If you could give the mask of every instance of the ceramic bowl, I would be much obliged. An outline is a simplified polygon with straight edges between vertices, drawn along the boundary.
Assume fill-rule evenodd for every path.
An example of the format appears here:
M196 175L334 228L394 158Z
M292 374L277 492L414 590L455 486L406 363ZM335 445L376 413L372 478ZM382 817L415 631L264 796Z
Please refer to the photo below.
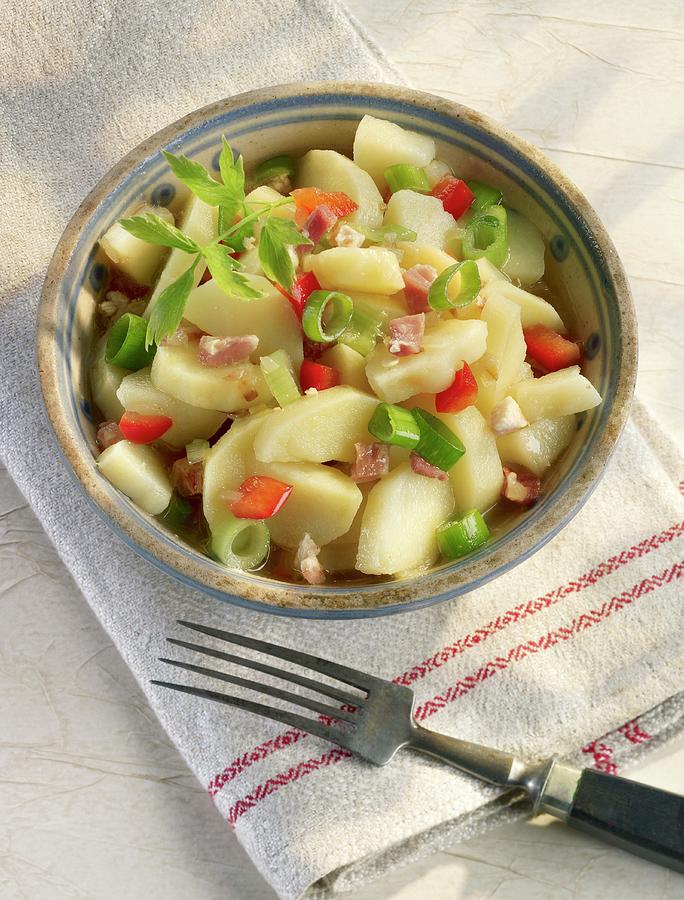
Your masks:
M542 153L472 110L436 96L393 86L352 83L307 83L268 88L219 101L182 118L139 145L106 174L80 206L58 244L45 281L38 322L38 363L47 413L61 450L85 492L117 534L145 558L189 585L222 600L274 613L332 618L377 615L405 611L458 596L510 569L540 548L571 519L596 485L626 420L636 372L636 328L633 306L622 265L597 215L574 185ZM585 373L604 397L603 404L578 418L578 430L567 452L554 468L547 491L539 503L520 516L479 551L462 560L413 577L367 585L294 586L255 574L231 572L193 549L135 507L100 475L95 465L95 428L88 396L86 362L93 335L96 304L107 282L107 262L97 248L98 237L141 198L172 207L183 199L159 151L164 148L196 158L216 170L222 133L251 165L278 153L300 154L311 147L336 149L349 154L357 121L368 113L435 137L438 156L453 165L455 171L500 186L508 203L539 226L548 243L547 273L564 294L571 331L584 343Z

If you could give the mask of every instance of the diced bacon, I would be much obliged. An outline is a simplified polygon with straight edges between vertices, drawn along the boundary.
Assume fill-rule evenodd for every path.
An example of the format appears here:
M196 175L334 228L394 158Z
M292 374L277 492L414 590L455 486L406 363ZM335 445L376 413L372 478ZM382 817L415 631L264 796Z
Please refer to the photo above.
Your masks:
M107 421L100 424L97 431L96 438L97 443L101 450L103 450L124 439L117 422Z
M334 237L333 242L336 246L345 247L361 247L365 241L365 235L343 222L338 228Z
M112 320L119 317L126 310L130 302L128 296L119 291L110 291L107 292L105 299L98 304L98 311L105 320Z
M504 479L501 496L513 503L524 506L528 506L534 503L540 495L541 485L539 477L521 467L515 470L503 467Z
M406 270L403 274L407 307L411 313L429 312L428 296L430 287L436 278L438 273L434 267L426 264L418 264Z
M179 494L184 497L190 497L202 494L203 487L204 467L203 462L192 463L188 462L187 458L182 458L175 461L172 466L171 473L171 480L174 487Z
M448 477L448 473L431 464L413 450L410 454L410 462L413 471L423 476L440 480L446 480Z
M204 335L200 338L198 350L198 359L201 364L207 367L218 367L232 364L247 359L252 352L257 348L260 339L255 335L248 335L220 337Z
M109 287L110 291L123 293L132 301L144 297L151 289L147 286L139 284L119 270L114 268L111 273Z
M351 468L350 477L357 483L364 483L376 480L389 471L389 448L387 444L375 442L375 443L355 443L356 459Z
M390 353L399 356L406 356L420 353L423 348L423 339L425 328L425 313L420 313L394 319L389 322L389 335L387 346Z
M307 218L304 224L303 229L304 233L316 244L338 220L338 215L325 204L321 204L314 209Z
M513 397L507 396L494 406L489 415L489 426L496 435L503 435L508 434L526 427L529 423L525 417L520 407Z
M310 584L323 584L326 579L326 574L318 559L319 548L308 533L305 533L301 541L297 550L294 563L295 568L299 570L306 581Z

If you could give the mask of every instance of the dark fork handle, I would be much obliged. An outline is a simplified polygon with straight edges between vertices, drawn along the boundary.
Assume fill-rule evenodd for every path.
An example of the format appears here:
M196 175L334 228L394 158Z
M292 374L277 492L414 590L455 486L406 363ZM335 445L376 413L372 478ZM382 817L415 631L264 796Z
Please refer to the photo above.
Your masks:
M637 855L680 872L684 873L684 797L656 788L619 777L585 769L580 777L567 818L568 824Z

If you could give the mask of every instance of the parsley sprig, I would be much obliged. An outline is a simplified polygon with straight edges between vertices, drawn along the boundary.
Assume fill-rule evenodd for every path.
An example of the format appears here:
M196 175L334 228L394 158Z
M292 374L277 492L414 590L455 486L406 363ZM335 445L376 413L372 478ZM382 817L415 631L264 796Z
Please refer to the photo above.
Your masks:
M272 216L274 209L294 201L289 197L270 203L259 203L256 210L248 212L245 201L245 176L242 156L235 158L227 140L223 137L219 165L221 181L214 179L205 167L184 155L178 156L163 150L165 158L176 177L198 198L209 205L218 207L218 234L210 243L201 246L180 229L152 213L120 220L120 226L136 237L147 242L179 250L193 257L188 268L161 292L151 310L146 335L146 347L158 343L176 331L181 322L188 297L193 287L195 271L200 261L204 261L217 285L228 294L246 301L262 297L263 293L251 284L238 261L230 255L237 249L242 249L245 237L252 233L254 225L258 219L264 219L259 244L259 260L266 275L287 290L291 290L295 272L292 247L311 243L291 221Z

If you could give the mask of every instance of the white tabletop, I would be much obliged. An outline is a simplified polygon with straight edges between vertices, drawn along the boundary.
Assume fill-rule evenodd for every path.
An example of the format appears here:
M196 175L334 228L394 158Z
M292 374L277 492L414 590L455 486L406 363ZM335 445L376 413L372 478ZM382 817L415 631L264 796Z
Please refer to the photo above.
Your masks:
M102 900L267 900L274 898L166 737L137 686L6 473L0 481L0 894L1 900L83 898ZM684 170L684 7L679 0L623 0L619 5L573 0L562 3L504 0L373 0L346 1L411 85L472 105L534 143L555 159L587 195L611 232L630 277L639 315L641 347L639 393L678 440L684 439ZM417 863L349 896L351 900L450 898L513 900L544 898L684 898L684 879L543 819L498 830ZM655 753L631 775L684 793L684 739Z

